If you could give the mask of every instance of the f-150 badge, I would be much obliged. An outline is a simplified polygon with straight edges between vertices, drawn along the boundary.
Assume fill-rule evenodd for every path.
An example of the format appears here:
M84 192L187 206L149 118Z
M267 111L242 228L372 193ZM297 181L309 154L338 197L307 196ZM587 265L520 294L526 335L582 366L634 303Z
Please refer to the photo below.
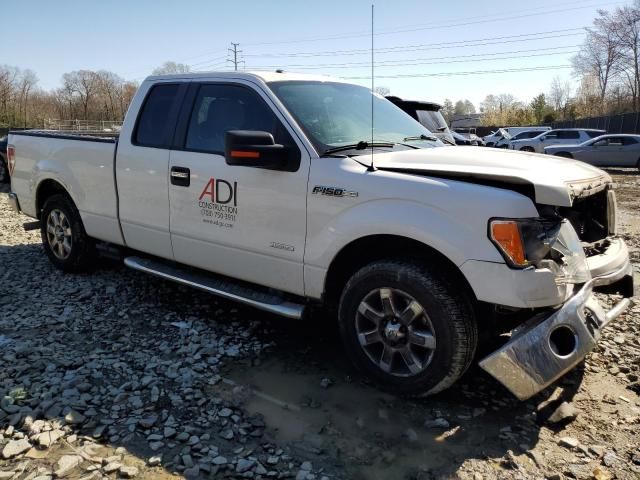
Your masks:
M337 187L323 186L315 186L312 191L313 194L317 194L329 196L340 197L358 197L358 192L354 191L348 191L342 188Z

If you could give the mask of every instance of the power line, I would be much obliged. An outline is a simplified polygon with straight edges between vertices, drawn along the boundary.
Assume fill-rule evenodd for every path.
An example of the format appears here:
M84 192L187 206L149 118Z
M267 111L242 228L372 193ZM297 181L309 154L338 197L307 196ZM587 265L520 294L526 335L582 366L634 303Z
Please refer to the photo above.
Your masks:
M508 69L478 70L474 71L454 72L422 73L401 74L391 75L377 75L376 78L413 78L436 77L463 76L487 74L508 73L522 72L539 71L573 68L571 65L550 65L548 66L528 67ZM366 80L370 79L370 76L345 76L344 79L359 79Z
M404 52L458 48L510 43L515 43L559 38L583 35L583 27L576 28L507 36L489 37L478 39L467 40L448 42L441 42L425 44L401 45L376 49L376 53L381 54L388 54ZM272 54L247 54L246 57L295 57L304 58L308 57L313 58L319 56L339 56L369 54L369 49L356 49L352 50L344 50L290 53ZM557 35L546 35L552 33L569 32L574 31L576 33L564 33ZM523 38L535 36L537 38Z
M378 32L377 35L390 35L425 30L431 30L473 25L485 23L491 23L509 20L539 16L578 10L587 8L602 7L612 5L621 5L625 2L616 1L604 3L598 2L596 4L582 5L576 7L542 11L537 13L523 14L509 16L497 17L493 16L485 20L478 20L454 23L448 22L443 22L448 24L437 23L417 25L413 28L405 28ZM312 42L330 40L336 40L365 37L370 33L363 32L340 35L326 36L311 38L301 38L289 40L271 42L251 43L244 45L254 46L286 44ZM533 10L540 10L539 6ZM574 3L583 3L581 2L571 2Z
M468 55L458 56L453 61L451 56L414 58L410 60L394 60L380 61L376 62L376 66L383 67L418 65L446 63L461 63L483 61L489 61L511 59L515 59L564 54L577 53L578 50L574 50L551 53L548 52L550 51L580 47L577 45L568 45L570 46L553 47L538 49L531 49ZM345 63L318 64L258 65L254 68L293 68L308 69L366 67L370 66L370 62L347 62ZM480 57L494 57L500 55L507 55L525 53L530 52L541 52L536 54L512 56L501 58L477 58ZM445 60L442 62L431 60ZM461 59L470 59L468 60L459 60Z

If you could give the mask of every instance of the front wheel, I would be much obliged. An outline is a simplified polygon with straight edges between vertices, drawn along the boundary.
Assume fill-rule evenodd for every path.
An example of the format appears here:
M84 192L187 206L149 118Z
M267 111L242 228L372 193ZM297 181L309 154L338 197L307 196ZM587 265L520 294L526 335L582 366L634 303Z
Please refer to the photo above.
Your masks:
M95 256L95 246L91 238L86 234L79 212L71 200L66 195L56 194L47 199L43 207L40 218L42 243L46 254L54 266L64 271L71 272L88 271L93 265Z
M434 394L451 386L466 370L472 361L477 343L477 326L470 301L457 285L439 270L406 260L387 260L373 263L361 269L348 281L340 300L339 311L340 333L348 354L357 367L381 387L397 394Z

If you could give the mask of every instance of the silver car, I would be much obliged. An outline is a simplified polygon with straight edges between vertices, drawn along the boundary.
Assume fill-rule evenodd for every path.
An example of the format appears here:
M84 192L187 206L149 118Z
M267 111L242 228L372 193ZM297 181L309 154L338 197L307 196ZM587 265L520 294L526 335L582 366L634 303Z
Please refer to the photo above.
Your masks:
M558 156L580 160L595 166L610 167L636 167L640 170L640 135L624 134L607 134L586 141L580 144L568 145L555 145L544 148L544 153Z

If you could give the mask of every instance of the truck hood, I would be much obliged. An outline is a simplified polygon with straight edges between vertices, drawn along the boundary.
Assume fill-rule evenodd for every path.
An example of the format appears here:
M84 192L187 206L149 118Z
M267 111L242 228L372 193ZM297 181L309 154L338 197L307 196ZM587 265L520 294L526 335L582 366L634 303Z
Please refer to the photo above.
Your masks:
M600 169L579 161L539 154L481 147L436 147L438 148L408 150L396 152L374 153L373 164L377 169L409 174L448 178L516 190L525 193L531 192L532 199L537 203L558 206L571 206L575 198L590 195L607 187L611 180L610 176ZM368 166L371 162L371 154L358 156L357 160Z

